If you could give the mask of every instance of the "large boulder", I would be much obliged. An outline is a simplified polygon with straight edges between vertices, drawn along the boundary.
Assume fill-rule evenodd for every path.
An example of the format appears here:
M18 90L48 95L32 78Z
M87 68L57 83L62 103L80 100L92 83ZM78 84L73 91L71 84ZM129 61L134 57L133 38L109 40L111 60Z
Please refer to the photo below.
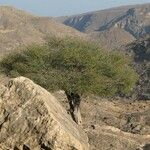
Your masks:
M11 80L7 86L0 86L0 150L60 150L89 150L88 139L84 132L78 125L73 122L71 118L66 111L57 100L54 96L53 96L47 91L41 87L37 85L30 80L24 77L20 77Z

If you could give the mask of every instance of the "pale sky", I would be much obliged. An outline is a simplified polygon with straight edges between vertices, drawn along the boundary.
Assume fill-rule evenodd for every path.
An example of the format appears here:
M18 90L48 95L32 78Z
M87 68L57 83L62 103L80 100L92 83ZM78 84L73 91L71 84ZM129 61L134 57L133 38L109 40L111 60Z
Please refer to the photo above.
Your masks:
M139 4L146 3L150 3L150 0L0 0L0 5L6 5L13 6L17 8L25 10L32 13L36 15L45 16L62 16L69 15L78 14L86 12L104 9L119 6L126 5Z

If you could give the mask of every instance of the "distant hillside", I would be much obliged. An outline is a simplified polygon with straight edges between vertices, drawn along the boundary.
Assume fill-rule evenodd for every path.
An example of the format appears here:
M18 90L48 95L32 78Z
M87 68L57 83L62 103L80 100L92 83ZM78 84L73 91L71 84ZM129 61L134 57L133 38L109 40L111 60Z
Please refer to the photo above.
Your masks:
M140 79L138 84L135 90L135 92L138 98L141 99L150 99L150 37L146 37L129 44L126 48L127 52L131 53L134 59L134 64L135 68L140 76Z
M46 17L38 17L17 9L10 7L5 6L7 7L1 6L3 7L0 7L0 55L1 58L4 54L8 53L14 49L19 48L24 45L27 45L33 43L41 43L45 41L45 37L50 35L59 36L69 36L80 37L84 38L87 36L85 34L81 33L70 27L68 27L62 24L55 21L54 19Z
M110 47L117 47L131 42L134 40L144 36L147 34L150 34L150 4L146 4L144 5L126 6L104 10L93 12L86 13L84 14L67 17L63 17L57 18L55 19L57 20L64 23L66 25L73 27L78 30L89 34L94 38L98 40L104 44Z

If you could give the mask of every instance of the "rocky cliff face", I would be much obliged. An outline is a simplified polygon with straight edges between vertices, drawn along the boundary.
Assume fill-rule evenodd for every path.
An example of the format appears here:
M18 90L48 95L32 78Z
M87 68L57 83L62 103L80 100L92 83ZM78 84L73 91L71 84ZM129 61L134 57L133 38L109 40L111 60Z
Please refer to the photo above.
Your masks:
M60 150L88 150L88 140L86 135L81 128L76 125L72 120L65 110L60 104L55 97L51 95L51 94L41 87L35 84L30 80L24 77L20 77L15 79L11 80L7 86L0 86L0 150Z
M85 14L77 15L69 17L65 17L64 19L60 18L61 21L65 24L69 26L73 27L83 32L87 32L88 33L96 31L102 31L109 30L112 28L121 28L125 30L137 38L147 33L150 33L150 27L149 29L150 24L150 20L149 22L150 16L150 4L145 4L147 5L143 5L131 6L121 7L99 11L89 13Z
M103 46L107 45L107 47L118 47L127 43L129 43L134 40L144 36L148 34L150 34L150 4L144 4L146 5L142 5L128 6L115 8L104 10L93 12L86 13L84 14L61 18L57 18L58 21L62 22L66 25L73 27L82 32L88 33L91 36L96 39L100 41Z

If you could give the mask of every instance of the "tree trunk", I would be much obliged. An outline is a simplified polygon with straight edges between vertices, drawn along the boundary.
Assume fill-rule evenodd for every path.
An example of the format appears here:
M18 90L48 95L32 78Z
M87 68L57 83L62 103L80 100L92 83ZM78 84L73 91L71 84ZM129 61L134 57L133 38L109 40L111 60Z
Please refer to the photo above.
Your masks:
M68 93L66 92L67 97L69 102L70 107L70 111L72 118L77 124L81 125L82 123L81 113L80 109L80 105L81 99L79 95L80 94L72 93Z

